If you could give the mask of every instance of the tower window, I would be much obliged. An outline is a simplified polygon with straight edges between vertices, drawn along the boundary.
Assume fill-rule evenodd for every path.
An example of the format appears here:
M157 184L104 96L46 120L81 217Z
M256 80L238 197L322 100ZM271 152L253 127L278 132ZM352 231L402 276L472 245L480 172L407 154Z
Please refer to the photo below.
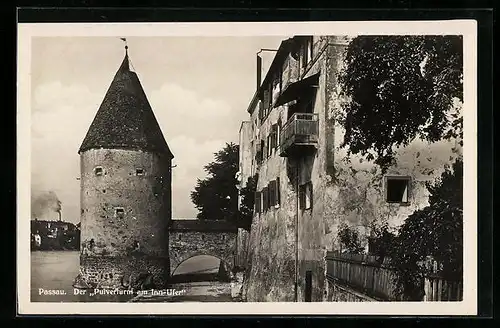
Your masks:
M102 176L103 174L103 168L100 166L98 166L94 168L94 172L96 176Z
M400 203L405 204L409 202L409 189L410 177L404 176L397 176L393 177L386 177L386 201L389 203Z
M124 208L120 207L116 207L118 208L115 208L115 216L119 219L123 219L124 217Z
M144 174L144 169L142 168L136 168L136 176L143 176Z
M312 207L312 184L313 183L309 182L305 184L304 184L299 187L299 204L301 209L306 209L304 210L311 209Z

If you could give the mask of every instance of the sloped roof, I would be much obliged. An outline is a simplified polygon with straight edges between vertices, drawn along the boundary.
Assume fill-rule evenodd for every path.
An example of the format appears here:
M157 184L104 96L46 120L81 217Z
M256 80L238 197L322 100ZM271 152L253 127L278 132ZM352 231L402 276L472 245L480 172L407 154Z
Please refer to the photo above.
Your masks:
M102 148L113 149L124 149L148 151L165 154L169 157L174 158L166 142L150 105L136 73L130 70L128 54L127 52L124 59L115 75L108 90L86 135L78 152L80 153L90 149Z

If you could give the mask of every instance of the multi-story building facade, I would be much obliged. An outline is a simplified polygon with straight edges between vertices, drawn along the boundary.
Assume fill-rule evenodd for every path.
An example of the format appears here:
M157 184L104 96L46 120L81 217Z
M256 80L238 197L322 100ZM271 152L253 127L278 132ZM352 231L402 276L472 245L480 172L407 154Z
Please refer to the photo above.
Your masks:
M456 141L445 141L428 144L418 139L396 151L396 163L383 173L374 163L352 155L348 156L347 150L341 146L344 129L337 117L343 109L338 80L344 61L344 52L351 39L346 36L298 36L283 41L248 107L249 119L240 130L240 180L243 186L249 177L258 175L254 215L250 232L240 231L240 253L245 254L246 277L244 295L248 301L322 301L328 299L325 275L325 253L330 250L339 250L338 229L342 223L357 229L366 238L369 234L369 226L374 222L386 222L392 227L399 227L408 215L428 204L428 194L425 183L439 177L446 165L460 155L461 149Z

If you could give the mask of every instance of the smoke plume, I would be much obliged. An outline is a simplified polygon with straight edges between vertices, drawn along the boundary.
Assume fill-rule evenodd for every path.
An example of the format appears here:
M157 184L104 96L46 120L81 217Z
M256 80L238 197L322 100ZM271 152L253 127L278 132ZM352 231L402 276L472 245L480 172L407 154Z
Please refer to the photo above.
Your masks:
M36 192L32 194L31 207L31 214L32 218L39 218L45 215L50 214L54 212L59 213L61 210L61 202L54 191L48 191L44 192Z

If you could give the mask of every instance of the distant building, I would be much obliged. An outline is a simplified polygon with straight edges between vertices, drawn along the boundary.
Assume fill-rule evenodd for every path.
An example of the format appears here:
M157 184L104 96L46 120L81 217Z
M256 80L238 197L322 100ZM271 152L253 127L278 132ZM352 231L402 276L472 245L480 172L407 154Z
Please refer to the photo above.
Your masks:
M312 302L325 300L327 291L325 279L325 254L327 250L342 250L338 235L340 223L358 229L367 250L371 222L386 222L392 227L399 227L407 216L428 204L428 194L425 183L441 175L446 165L459 156L460 149L454 141L429 144L417 140L397 151L396 162L384 175L375 164L353 156L347 161L346 150L340 147L344 129L335 118L342 110L337 79L344 63L344 51L350 41L350 37L328 36L296 36L282 42L269 69L262 82L258 81L258 89L248 107L249 123L244 122L240 131L240 180L243 186L250 176L258 175L254 214L250 235L240 229L239 254L245 254L244 264L247 271L245 293L248 301L305 301L305 276L311 276Z
M171 217L171 163L173 156L166 142L137 75L131 68L127 51L125 56L84 139L79 151L81 162L81 244L80 273L76 285L84 287L100 286L115 287L127 287L138 277L146 277L158 287L164 286L169 276L168 227Z
M55 221L40 220L36 219L31 220L31 250L78 250L80 241L80 232L79 227L70 222L66 222L61 220Z

